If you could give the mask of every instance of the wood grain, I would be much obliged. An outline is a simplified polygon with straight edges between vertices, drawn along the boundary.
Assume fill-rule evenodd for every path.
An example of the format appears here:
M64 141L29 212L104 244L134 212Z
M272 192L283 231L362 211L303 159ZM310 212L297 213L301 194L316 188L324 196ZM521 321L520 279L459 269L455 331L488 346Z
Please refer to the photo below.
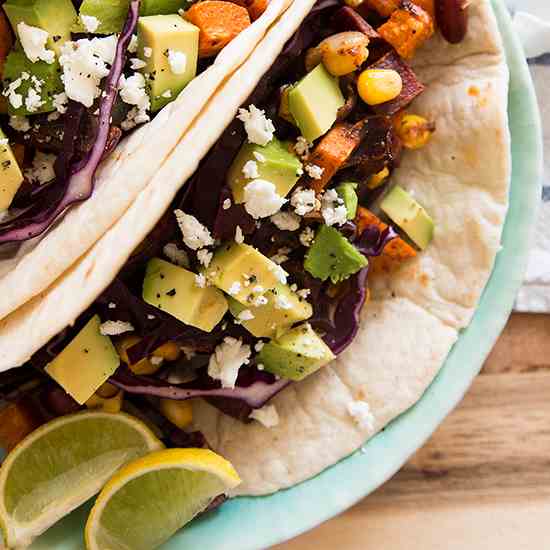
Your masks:
M446 420L423 448L419 450L393 479L352 509L315 530L279 547L279 550L302 550L313 548L408 550L493 550L541 550L550 548L550 372L550 316L517 314L512 316L499 342L487 360L482 372L461 404Z

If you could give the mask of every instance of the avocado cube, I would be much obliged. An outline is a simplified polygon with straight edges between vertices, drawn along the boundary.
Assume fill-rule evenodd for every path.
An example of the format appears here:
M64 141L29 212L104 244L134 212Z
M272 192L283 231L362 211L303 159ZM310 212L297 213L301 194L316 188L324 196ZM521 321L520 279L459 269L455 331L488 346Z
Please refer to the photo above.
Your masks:
M225 244L217 250L206 272L208 279L215 285L241 303L247 306L252 305L256 299L275 287L280 281L278 275L281 271L280 267L253 247L245 244L233 242Z
M109 337L100 334L101 319L95 314L78 334L63 350L55 359L46 366L45 371L70 395L82 406L107 380L116 370L120 363L120 359Z
M265 147L246 142L242 147L229 170L227 177L227 184L232 189L234 200L237 204L244 203L244 188L252 181L243 174L243 168L248 161L256 162L258 169L258 178L269 181L274 184L278 195L285 197L296 184L302 172L302 164L295 154L291 152L292 148L288 142L282 142L275 138Z
M50 34L47 43L47 48L53 50L58 55L63 44L71 39L71 28L77 18L77 13L71 0L7 0L3 5L4 9L13 29L17 34L17 25L22 22L30 26L38 27Z
M304 263L305 269L313 276L325 282L329 277L332 282L336 284L345 280L368 265L368 261L366 257L357 250L337 229L324 225L322 225L317 232L315 239L308 251Z
M326 133L336 121L338 110L344 105L345 100L339 86L338 78L330 75L323 65L321 63L307 75L289 92L289 110L303 136L311 143Z
M200 288L196 283L196 275L187 270L160 259L154 258L148 262L143 287L143 297L144 301L168 313L188 325L196 327L209 333L221 320L228 309L227 301L221 292L215 288L211 287Z
M24 116L50 112L55 110L53 103L54 95L63 92L63 84L60 77L61 70L57 61L51 64L41 61L32 63L22 51L14 50L8 55L4 68L4 88L8 87L10 83L15 81L20 78L22 79L21 85L17 88L16 93L22 95L23 99L23 105L18 108L14 108L12 104L8 101L8 114L14 115ZM39 92L40 98L44 103L34 111L29 111L25 105L25 100L31 88L38 90L32 77L34 77L42 83ZM21 78L26 73L30 76L26 80Z
M256 359L258 364L262 364L265 370L283 378L299 381L331 362L335 357L331 350L315 332L309 324L305 323L288 331L278 338L269 342L263 346Z
M17 161L9 144L5 142L8 140L0 129L0 212L9 208L12 201L24 178Z
M146 62L146 66L142 69L147 81L152 111L157 111L175 99L184 88L197 74L199 39L200 29L177 15L158 15L153 16L140 17L138 23L138 53L141 59ZM185 57L185 66L176 72L170 62L171 52ZM144 48L151 48L151 54L148 58L144 52Z
M253 335L257 337L273 338L282 330L284 331L296 323L310 318L313 313L312 306L306 300L301 298L286 285L279 284L273 289L271 289L263 295L268 300L267 304L258 306L246 306L231 298L229 300L229 308L234 317L238 317L243 311L248 310L254 315L253 319L240 321L242 325Z
M425 210L412 196L399 186L395 186L386 196L379 207L401 228L420 249L424 250L429 245L433 238L435 225L432 219Z
M356 216L358 205L358 197L356 191L358 184L351 182L346 182L339 185L336 190L339 196L344 202L347 212L347 220L353 220Z

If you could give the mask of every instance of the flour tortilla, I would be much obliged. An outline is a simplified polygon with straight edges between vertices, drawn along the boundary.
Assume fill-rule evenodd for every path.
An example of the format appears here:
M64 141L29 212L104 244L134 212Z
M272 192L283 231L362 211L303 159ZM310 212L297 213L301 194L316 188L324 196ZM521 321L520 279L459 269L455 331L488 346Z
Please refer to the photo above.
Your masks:
M507 114L508 74L497 26L488 0L480 0L470 6L470 32L464 43L452 47L436 36L415 59L415 69L429 87L411 109L437 121L438 129L431 143L421 151L407 152L393 179L413 192L435 218L436 232L432 246L394 277L372 281L372 299L364 311L360 332L351 347L330 366L298 384L294 384L274 399L280 418L279 425L268 430L256 422L245 426L201 401L194 403L195 428L202 430L212 447L233 462L243 480L236 494L267 494L309 478L351 453L420 398L444 362L461 329L468 324L492 270L507 209L511 164ZM237 106L271 64L277 52L315 2L298 2L289 9L249 59L213 100L199 122L195 123L158 174L126 214L89 253L43 296L27 305L0 325L0 370L22 364L29 355L77 317L117 273L131 251L165 211L175 192L172 182L183 182L197 166L185 156L186 148L198 138L211 144L231 119ZM368 401L375 418L374 430L359 427L349 415L348 406L352 400ZM74 296L83 301L75 307Z
M153 120L136 131L120 144L98 171L95 191L91 198L73 209L45 236L24 243L13 256L4 248L0 255L0 319L5 317L49 286L89 249L124 213L160 168L183 135L227 77L243 63L270 27L292 0L271 0L267 10L262 16L228 45L217 57L213 65L191 82L175 101L162 110Z

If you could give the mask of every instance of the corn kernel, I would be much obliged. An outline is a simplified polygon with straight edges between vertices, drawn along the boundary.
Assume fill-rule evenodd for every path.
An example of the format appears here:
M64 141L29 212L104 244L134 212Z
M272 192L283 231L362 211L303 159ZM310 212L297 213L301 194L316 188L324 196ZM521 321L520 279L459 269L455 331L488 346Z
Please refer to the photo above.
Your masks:
M93 395L86 403L87 408L93 410L98 410L104 412L113 413L117 413L121 411L124 397L124 393L122 390L118 390L114 396L107 398L102 397L97 393Z
M403 87L403 83L400 75L397 71L385 69L367 69L361 73L357 84L359 96L369 105L378 105L392 100L398 97L401 93Z
M367 47L369 43L369 38L361 32L349 31L332 35L321 42L318 47L321 53L323 63L326 69L334 76L343 76L351 73L357 70L367 59L369 55L369 51Z
M193 419L192 406L191 402L187 401L179 401L167 399L160 399L160 408L161 412L168 420L181 429L188 427L191 423Z
M405 147L409 149L418 149L424 147L430 140L435 130L435 124L418 115L409 114L405 114L397 118L395 125L396 132Z
M123 338L116 343L115 346L120 357L123 362L126 363L132 372L137 375L150 375L155 373L161 368L161 363L155 365L151 363L149 359L146 358L141 360L135 364L130 364L127 352L128 349L139 342L140 338L134 335Z
M370 189L375 189L381 186L384 182L389 176L390 174L388 167L384 167L384 169L377 173L371 176L368 181L367 187Z
M163 358L166 361L175 361L180 358L181 352L180 346L172 342L167 342L155 350L153 354L154 356Z

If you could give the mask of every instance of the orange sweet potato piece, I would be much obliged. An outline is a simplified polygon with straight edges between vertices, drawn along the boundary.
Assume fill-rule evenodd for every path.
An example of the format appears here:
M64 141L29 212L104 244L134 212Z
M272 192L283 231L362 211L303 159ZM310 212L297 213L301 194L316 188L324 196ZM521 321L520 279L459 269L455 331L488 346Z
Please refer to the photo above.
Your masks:
M323 169L323 172L320 179L316 179L310 178L309 184L318 193L322 191L358 146L362 138L362 125L352 125L344 123L340 123L333 127L322 139L317 145L307 160L306 165L316 165Z
M249 13L250 17L253 21L259 18L264 12L267 8L269 0L229 0L232 2L240 6L246 7Z
M16 445L28 435L42 424L44 420L38 410L38 408L31 398L23 398L17 402L11 403L0 411L0 448L8 452L13 449Z
M199 48L199 57L210 57L215 55L251 24L250 16L246 8L231 2L216 0L207 0L194 4L185 14L186 19L200 29Z
M13 45L13 37L10 25L8 20L2 8L0 8L0 78L2 77L4 64L9 53Z
M387 244L381 256L370 259L371 274L383 273L390 274L397 270L405 261L414 257L418 254L412 246L399 237ZM378 227L383 232L388 226L370 211L363 207L359 207L356 220L359 233L363 232L367 226L374 225Z
M419 47L434 34L434 25L433 18L423 9L417 5L405 0L402 4L400 9L394 11L389 20L377 29L381 37L393 46L400 56L405 59L409 59L413 57L418 47Z
M367 0L366 2L367 6L378 12L382 17L389 17L394 11L398 9L401 3L401 0Z

